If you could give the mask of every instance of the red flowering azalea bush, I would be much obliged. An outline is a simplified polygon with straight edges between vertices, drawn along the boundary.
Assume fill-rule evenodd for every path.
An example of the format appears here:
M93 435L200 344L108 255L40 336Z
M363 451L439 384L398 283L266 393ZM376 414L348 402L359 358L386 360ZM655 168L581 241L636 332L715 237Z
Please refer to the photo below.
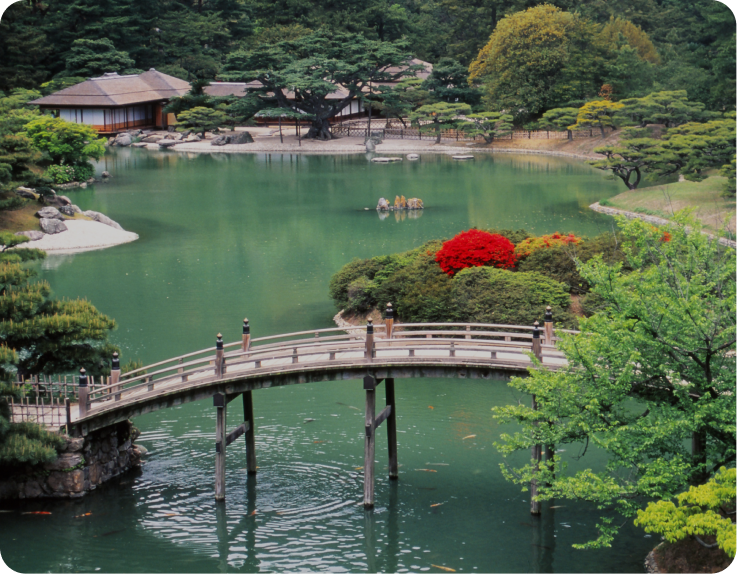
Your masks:
M557 232L552 234L528 238L517 244L515 251L516 256L521 259L527 257L539 249L561 246L561 245L578 244L583 240L571 233L565 235Z
M465 268L484 266L490 266L505 269L514 267L516 260L514 252L514 245L506 238L500 235L474 229L471 229L460 233L450 240L444 242L441 248L436 254L435 259L445 273L451 276Z

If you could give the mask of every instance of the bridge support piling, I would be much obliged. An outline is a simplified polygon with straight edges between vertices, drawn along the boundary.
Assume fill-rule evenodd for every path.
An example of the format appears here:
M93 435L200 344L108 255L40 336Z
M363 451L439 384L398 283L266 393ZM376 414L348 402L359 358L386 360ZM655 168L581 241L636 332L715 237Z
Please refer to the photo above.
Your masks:
M364 378L364 388L366 392L365 436L364 463L364 508L373 508L374 504L374 470L375 448L375 430L374 426L375 420L375 379L369 375Z
M539 515L541 506L539 501L536 500L538 492L538 481L536 477L531 480L530 487L530 493L531 515ZM532 344L532 351L534 355L538 360L542 361L542 356L540 336L539 323L535 321L534 326ZM539 470L542 457L542 444L535 444L532 448L532 459L536 475ZM537 406L536 395L532 395L532 407L533 411L537 410ZM533 426L537 427L539 423L535 422Z
M255 431L253 411L252 391L246 391L242 393L244 413L244 422L248 423L248 429L246 432L246 444L247 470L248 474L256 474L257 470L256 460L255 439Z
M386 420L387 424L388 451L389 459L389 477L392 481L398 479L397 437L396 424L395 392L394 387L394 378L385 379L386 402L387 406L391 408L389 415Z
M225 499L226 441L226 421L227 403L225 395L221 393L216 393L213 397L213 402L216 409L216 442L215 471L215 497L216 501L222 501Z

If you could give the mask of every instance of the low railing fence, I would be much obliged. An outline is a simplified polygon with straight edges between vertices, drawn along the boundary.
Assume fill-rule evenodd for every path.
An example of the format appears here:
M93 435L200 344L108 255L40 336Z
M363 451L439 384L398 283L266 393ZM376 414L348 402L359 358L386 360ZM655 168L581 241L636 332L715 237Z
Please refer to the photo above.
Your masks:
M433 130L420 131L417 127L403 128L405 127L378 128L372 127L369 134L373 137L379 137L383 139L436 140L438 134ZM514 130L508 134L494 138L494 141L510 141L522 139L569 139L568 131L530 130ZM330 128L334 136L358 137L369 138L368 126L364 123L357 123L353 122L334 125ZM463 130L449 129L440 130L441 141L472 142L485 142L484 138L480 135L472 136ZM600 130L576 130L571 132L570 139L586 139L600 136Z

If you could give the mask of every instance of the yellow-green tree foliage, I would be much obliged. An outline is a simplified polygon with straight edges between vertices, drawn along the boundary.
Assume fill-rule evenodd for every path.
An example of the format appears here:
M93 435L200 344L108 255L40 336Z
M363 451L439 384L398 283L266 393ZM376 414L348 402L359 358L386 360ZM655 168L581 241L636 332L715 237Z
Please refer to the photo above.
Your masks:
M501 19L489 40L469 67L469 82L484 84L486 105L495 110L515 110L515 115L529 116L571 100L593 97L601 84L600 70L604 61L595 41L595 26L579 16L548 4L543 4Z
M678 506L672 502L663 500L649 503L645 510L639 510L634 524L641 526L648 532L653 532L663 535L667 541L673 543L693 535L702 545L709 546L699 536L712 535L716 537L716 543L730 558L734 558L736 553L736 540L737 534L735 525L730 516L734 516L735 502L736 472L734 468L728 469L721 467L715 476L705 484L691 488L677 497Z
M588 129L596 127L600 129L602 137L605 137L604 127L614 127L614 115L620 110L624 108L624 104L605 100L596 100L588 102L578 110L576 123L568 128L572 130Z
M619 47L620 35L626 40L630 47L634 48L641 59L654 64L660 64L660 57L655 47L647 34L638 26L627 20L618 18L611 17L609 21L603 27L599 35L599 39L609 48L613 50Z

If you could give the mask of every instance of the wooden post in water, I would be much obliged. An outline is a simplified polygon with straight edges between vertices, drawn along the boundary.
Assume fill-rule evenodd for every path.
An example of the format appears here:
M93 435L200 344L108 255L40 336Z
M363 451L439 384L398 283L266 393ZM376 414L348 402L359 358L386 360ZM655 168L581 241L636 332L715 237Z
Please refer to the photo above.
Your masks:
M109 380L110 386L114 387L116 392L119 390L115 386L119 383L121 373L120 364L119 354L116 352L114 352L112 358L111 374L108 380ZM110 390L108 390L109 395Z
M536 515L540 515L540 502L536 500L538 492L538 483L537 478L532 478L530 485L530 494L531 514ZM534 326L532 344L532 352L538 360L542 360L539 324L536 320ZM542 454L541 444L535 444L532 448L532 459L536 474L539 471ZM532 407L533 411L537 410L537 406L536 395L532 395ZM536 428L539 424L535 422L533 424Z
M242 349L244 352L249 350L250 346L250 328L248 319L244 318L243 322L242 345Z
M227 401L225 395L221 393L217 393L213 395L213 403L216 408L216 439L215 448L216 452L215 461L215 497L216 501L223 501L225 498L225 476L226 462L225 458L226 452L226 421Z
M389 478L393 480L398 479L397 437L396 424L396 417L394 379L388 377L385 381L386 403L391 409L390 413L386 420L387 424L388 451L389 457Z
M248 423L248 428L245 434L246 444L247 470L248 474L256 474L257 470L256 460L255 439L255 433L252 396L252 391L246 391L242 393L244 413L244 422Z
M386 336L387 339L391 339L393 333L394 315L392 305L389 301L387 304L385 316Z
M224 374L225 370L224 365L224 348L223 344L222 335L218 333L216 341L216 350L215 369L215 373L216 377L221 378Z
M374 504L374 470L375 448L375 431L374 427L375 417L375 394L376 380L370 375L366 375L363 380L366 394L365 429L364 471L364 508L373 508Z
M551 306L547 306L544 317L545 345L553 345L553 323L552 310Z
M372 319L368 319L367 324L366 338L365 353L365 358L369 361L373 360L374 352L374 329Z
M86 416L88 408L88 378L86 374L86 370L81 367L78 382L79 390L78 388L79 398L79 418L82 418Z
M71 436L71 402L69 398L65 398L66 421L66 432L68 436Z

